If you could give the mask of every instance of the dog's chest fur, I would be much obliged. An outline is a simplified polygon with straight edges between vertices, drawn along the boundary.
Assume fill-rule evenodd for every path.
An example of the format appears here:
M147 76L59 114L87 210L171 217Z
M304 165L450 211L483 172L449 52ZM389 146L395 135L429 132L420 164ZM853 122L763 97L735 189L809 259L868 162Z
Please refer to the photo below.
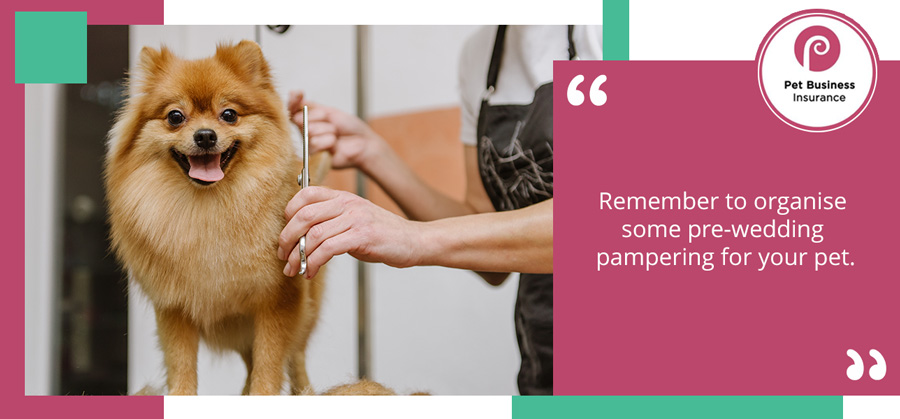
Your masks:
M223 193L201 193L182 186L171 189L161 188L149 189L143 194L128 194L139 199L118 201L115 216L122 218L113 223L113 237L120 251L125 254L130 275L157 307L181 308L199 324L210 324L230 316L251 313L280 286L280 282L288 281L281 272L284 263L276 258L277 238L284 224L281 211L293 192L291 187L284 191L255 190L256 196L241 196L240 191L218 191Z

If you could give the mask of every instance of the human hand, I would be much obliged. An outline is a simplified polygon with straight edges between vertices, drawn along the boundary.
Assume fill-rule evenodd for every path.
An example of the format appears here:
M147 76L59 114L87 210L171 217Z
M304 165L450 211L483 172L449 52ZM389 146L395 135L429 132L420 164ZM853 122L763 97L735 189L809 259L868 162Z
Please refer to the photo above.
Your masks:
M422 244L421 223L407 220L380 207L352 193L312 186L298 192L287 205L284 215L287 223L279 237L278 258L287 261L284 271L285 276L295 277L300 269L299 238L306 234L307 278L313 277L324 264L336 255L347 253L362 261L383 263L396 267L408 267L418 264L419 252L425 248Z
M339 169L353 167L363 168L368 158L376 154L374 149L384 141L363 121L357 117L334 108L306 101L303 92L295 91L290 93L288 103L288 109L292 121L302 130L302 111L304 104L309 107L308 114L310 155L323 150L332 153L332 168Z

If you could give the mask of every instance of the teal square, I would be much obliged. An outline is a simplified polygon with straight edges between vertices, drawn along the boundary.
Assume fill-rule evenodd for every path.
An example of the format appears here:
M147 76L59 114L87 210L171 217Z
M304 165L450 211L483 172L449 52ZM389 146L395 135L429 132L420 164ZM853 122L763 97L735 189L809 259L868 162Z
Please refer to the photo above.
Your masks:
M15 12L15 83L87 83L87 12Z

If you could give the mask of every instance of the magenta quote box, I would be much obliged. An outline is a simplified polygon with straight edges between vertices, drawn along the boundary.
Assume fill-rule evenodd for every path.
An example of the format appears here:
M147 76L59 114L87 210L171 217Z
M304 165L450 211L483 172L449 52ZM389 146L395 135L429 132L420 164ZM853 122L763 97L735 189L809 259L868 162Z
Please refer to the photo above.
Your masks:
M813 395L900 394L900 370L891 370L891 361L900 366L900 277L898 273L900 218L900 129L900 62L879 62L877 88L865 111L843 128L823 133L806 132L783 123L767 106L759 87L756 62L597 62L555 62L554 73L556 157L555 228L555 392L564 395ZM566 92L576 74L586 78L579 88L587 99L593 79L604 74L608 80L599 87L608 99L599 107L587 100L573 107ZM681 201L682 209L610 209L615 197L657 198L657 205ZM861 355L866 373L857 380L848 379L849 348ZM887 373L878 381L869 376L869 368L877 363L868 353L875 348L887 362ZM629 253L646 255L643 264L622 264L601 254ZM714 207L688 209L690 198L717 197ZM745 198L745 209L727 208L726 196ZM812 197L803 208L791 209L791 197ZM732 231L757 225L756 236Z

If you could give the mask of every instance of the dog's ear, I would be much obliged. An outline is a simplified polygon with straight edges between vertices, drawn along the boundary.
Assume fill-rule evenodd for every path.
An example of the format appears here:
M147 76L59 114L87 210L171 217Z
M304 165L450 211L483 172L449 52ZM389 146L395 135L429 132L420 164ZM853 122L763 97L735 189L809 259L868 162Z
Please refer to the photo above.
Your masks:
M128 83L131 94L146 93L153 89L153 85L160 75L164 73L170 65L175 59L174 54L163 45L159 50L146 46L142 48L139 57L138 64L134 71L130 74Z
M216 57L218 60L236 70L235 72L240 75L247 78L247 81L255 83L262 88L269 89L273 88L271 78L270 69L264 57L260 46L254 41L244 40L236 45L231 46L221 44L217 46Z
M139 60L139 67L145 75L156 74L165 70L174 57L174 56L170 50L163 45L159 51L151 47L146 46L141 49Z

